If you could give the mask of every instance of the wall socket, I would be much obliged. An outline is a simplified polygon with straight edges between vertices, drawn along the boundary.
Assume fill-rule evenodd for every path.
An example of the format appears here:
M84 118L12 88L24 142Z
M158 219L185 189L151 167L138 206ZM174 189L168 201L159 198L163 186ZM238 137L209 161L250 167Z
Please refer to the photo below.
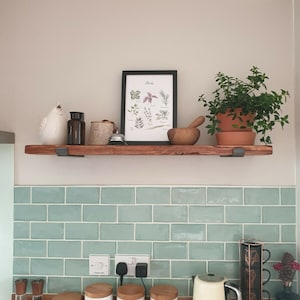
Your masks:
M123 262L127 264L128 271L126 275L127 276L135 276L135 268L137 263L147 263L148 267L148 277L150 273L150 256L148 255L116 255L115 258L115 270L118 263Z
M105 276L109 275L110 267L109 269L110 263L110 259L109 255L90 255L89 258L89 275L96 275Z

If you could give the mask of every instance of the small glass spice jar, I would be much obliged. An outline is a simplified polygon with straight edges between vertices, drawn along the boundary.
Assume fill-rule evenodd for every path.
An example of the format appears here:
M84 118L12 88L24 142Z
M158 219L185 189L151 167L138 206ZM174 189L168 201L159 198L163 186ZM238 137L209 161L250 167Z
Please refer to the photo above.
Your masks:
M120 286L119 286L117 290L117 300L144 300L145 298L145 291L144 287L141 286L136 284L128 284Z
M67 137L67 141L68 145L84 145L85 143L85 128L84 113L80 112L70 112L71 118L68 122L67 125L67 133L68 131Z
M95 283L86 287L85 292L85 300L111 300L113 299L112 290L112 285L107 283Z

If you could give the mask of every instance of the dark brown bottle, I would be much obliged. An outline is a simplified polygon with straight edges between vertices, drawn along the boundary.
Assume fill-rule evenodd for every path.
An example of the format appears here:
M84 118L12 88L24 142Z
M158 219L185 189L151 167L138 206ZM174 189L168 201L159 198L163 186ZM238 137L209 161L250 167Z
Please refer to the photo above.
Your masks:
M85 128L84 113L80 112L70 112L71 118L68 122L68 136L67 141L68 145L84 145L85 143Z

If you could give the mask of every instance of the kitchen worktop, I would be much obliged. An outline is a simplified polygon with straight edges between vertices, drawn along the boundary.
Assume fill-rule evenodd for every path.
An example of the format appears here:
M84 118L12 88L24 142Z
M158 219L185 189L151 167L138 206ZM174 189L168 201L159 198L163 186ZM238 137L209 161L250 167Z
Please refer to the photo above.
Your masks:
M50 300L55 296L58 294L44 294L43 296L43 300ZM178 300L192 300L192 297L188 296L184 297L178 297ZM26 300L32 300L32 296L31 294L27 294L26 296ZM13 294L11 300L15 300L15 294ZM146 300L149 300L149 297L146 297ZM84 299L84 297L82 294L82 300ZM114 297L114 300L116 299L115 295Z

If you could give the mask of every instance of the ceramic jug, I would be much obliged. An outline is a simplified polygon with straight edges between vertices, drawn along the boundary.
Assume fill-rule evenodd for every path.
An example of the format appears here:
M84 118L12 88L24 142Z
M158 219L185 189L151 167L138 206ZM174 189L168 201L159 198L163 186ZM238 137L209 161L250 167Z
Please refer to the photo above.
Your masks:
M114 122L107 120L103 120L101 121L92 121L91 124L90 132L89 137L89 141L88 143L92 145L104 145L108 144L111 137L115 131L116 129Z

